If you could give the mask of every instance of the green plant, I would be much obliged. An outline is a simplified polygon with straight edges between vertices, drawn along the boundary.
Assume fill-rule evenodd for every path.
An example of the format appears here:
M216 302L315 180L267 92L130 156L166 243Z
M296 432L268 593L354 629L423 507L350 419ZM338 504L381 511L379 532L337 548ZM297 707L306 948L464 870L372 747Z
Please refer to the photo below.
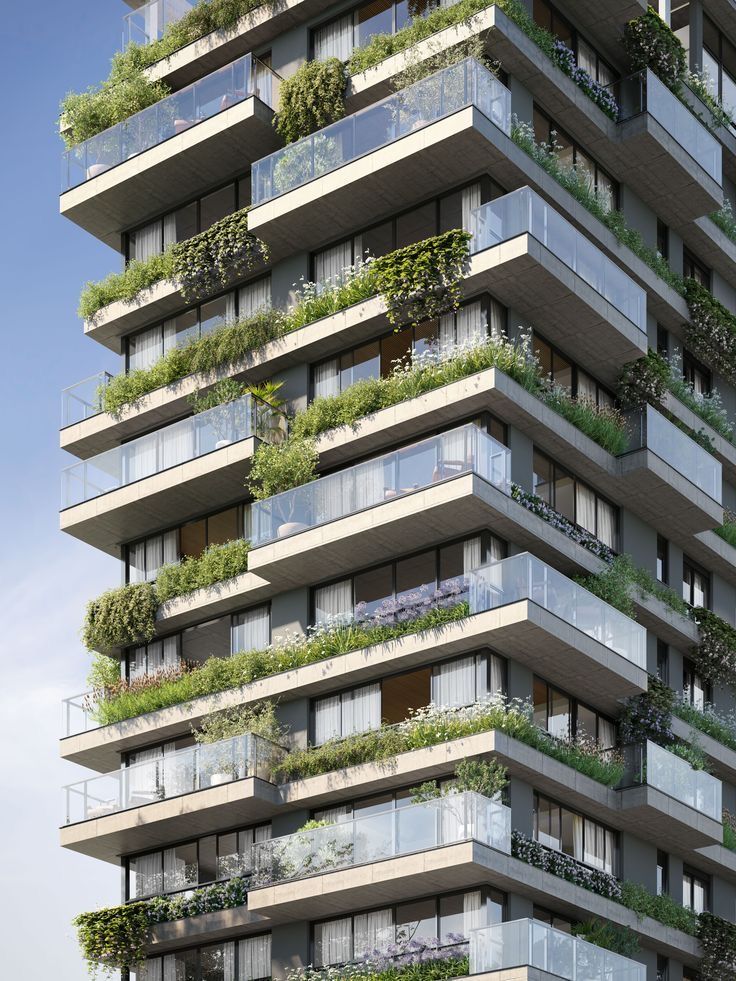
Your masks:
M430 780L410 790L414 802L422 802L452 793L474 792L490 799L498 799L508 784L507 768L495 760L471 760L465 759L456 765L454 780L441 788L436 780Z
M671 897L666 894L654 896L649 893L645 887L640 884L626 881L621 884L622 895L621 902L635 913L640 918L647 916L657 920L665 925L682 931L690 935L696 935L698 924L698 917L693 911L676 903Z
M687 279L685 286L685 295L690 315L690 322L684 325L685 340L692 351L705 362L713 367L731 382L736 384L736 317L703 286L692 279Z
M149 928L145 903L134 903L80 914L72 922L76 928L82 955L87 962L92 978L100 966L105 975L112 976L115 971L128 969L144 962Z
M572 926L572 934L600 948L612 951L624 957L634 957L639 951L640 947L638 939L631 929L600 920L592 919Z
M621 454L626 450L629 440L624 421L619 411L614 407L598 404L590 399L582 397L574 398L566 387L551 384L545 387L542 396L544 402L613 455Z
M633 583L633 564L629 556L618 555L602 572L585 576L576 576L575 581L600 598L629 617L634 618L634 605L631 596L631 587Z
M261 443L255 451L246 485L255 500L261 501L315 480L317 475L318 453L314 441L304 437L292 437L281 443Z
M694 617L699 627L700 639L698 646L692 649L691 655L699 671L705 680L727 686L733 689L736 688L736 629L715 613L702 607L694 609Z
M87 604L82 633L83 642L88 649L100 652L139 643L146 643L153 638L155 630L155 615L157 607L156 593L152 584L146 582L127 585L109 590Z
M706 705L701 709L692 704L684 696L679 699L675 699L672 710L674 714L696 728L732 749L736 750L736 719L732 713L724 714L720 712L712 705Z
M155 585L155 597L158 604L163 603L171 599L233 578L247 571L250 542L244 539L235 539L224 543L210 545L199 557L189 556L184 558L178 563L166 564L159 569Z
M706 911L700 914L699 918L697 934L701 946L702 956L699 966L699 976L710 981L732 981L736 967L736 926L720 917Z
M279 106L273 123L279 135L287 145L303 138L342 118L345 113L345 96L346 78L344 64L338 58L330 58L324 61L307 61L288 78L281 81L279 91Z
M720 210L710 214L710 218L732 241L736 242L736 216L733 211L733 208L729 199L724 198L724 202Z
M171 248L162 253L145 260L134 260L127 265L123 272L110 274L98 283L89 282L83 287L78 308L78 315L85 320L92 320L101 309L113 302L131 303L138 298L140 294L162 280L171 277L173 273L173 252Z
M236 653L227 658L210 657L201 666L191 669L185 667L128 681L118 677L114 685L108 685L95 693L94 716L101 725L107 725L201 697L244 686L256 680L378 644L385 644L409 634L430 630L437 630L468 615L468 603L460 602L447 607L437 607L417 616L395 624L343 623L313 628L307 635L288 636L277 644L263 649Z
M686 72L687 62L685 49L679 39L650 5L644 14L627 22L624 29L623 46L630 62L631 70L636 71L648 68L672 89L677 89Z
M250 733L260 736L272 742L280 743L285 735L285 730L277 720L275 703L266 700L254 706L242 705L235 708L210 714L203 720L199 729L191 728L197 744L212 744Z
M244 382L239 382L232 378L225 378L218 382L204 394L199 389L186 398L195 415L237 400L243 396L248 390L248 386Z
M722 814L723 834L723 845L729 850L736 852L736 817L729 811L724 809Z
M458 307L461 299L461 282L468 269L470 234L462 229L456 229L416 243L373 260L372 273L377 290L384 298L388 307L387 315L391 324L406 323L417 324Z
M728 512L724 510L724 516L726 519L722 525L714 529L717 534L732 547L736 548L736 515L732 512Z
M435 73L451 67L468 59L473 59L495 75L499 73L500 63L490 61L486 55L485 41L481 35L474 35L450 47L441 47L438 42L431 43L432 53L421 57L418 50L407 56L405 67L392 78L391 85L395 92L408 87ZM440 13L451 8L434 8ZM461 0L459 5L466 1Z
M121 671L119 661L107 655L92 651L92 662L86 679L89 688L95 691L105 692L114 689L119 683L121 679Z
M618 396L623 409L639 409L648 403L661 404L664 400L670 378L669 366L664 358L650 348L646 355L624 365L620 377L618 387Z
M703 120L707 126L723 127L727 128L733 125L734 117L733 108L724 106L715 92L716 86L707 71L697 72L688 71L684 77L684 81L688 88L692 90L705 105L711 114L712 121ZM702 118L700 112L695 114Z

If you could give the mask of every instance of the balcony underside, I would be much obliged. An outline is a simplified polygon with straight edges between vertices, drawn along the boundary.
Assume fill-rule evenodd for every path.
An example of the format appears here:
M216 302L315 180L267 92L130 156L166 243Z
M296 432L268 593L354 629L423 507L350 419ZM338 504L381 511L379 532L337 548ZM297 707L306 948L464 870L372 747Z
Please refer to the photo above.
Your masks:
M121 232L155 217L208 188L245 173L251 163L276 149L280 144L272 124L273 111L255 96L218 114L108 170L63 194L60 199L60 213L116 250L120 250Z
M622 700L647 690L645 671L527 599L495 610L479 613L460 622L408 636L399 641L363 649L260 680L256 683L68 738L61 741L61 757L103 773L115 769L121 754L148 744L153 740L166 741L187 733L210 712L270 697L282 703L296 698L315 697L333 692L336 688L367 683L396 671L401 671L487 647L497 651L594 704L603 711L615 714Z
M641 785L619 790L622 816L630 818L632 832L641 833L646 830L647 836L656 841L666 841L672 848L685 853L722 841L723 829L720 821L716 821L653 787L646 785Z
M245 498L244 482L256 445L256 438L248 438L232 444L61 511L60 516L60 530L118 558L121 543L151 534L171 525L173 520L185 521L212 510L213 501L224 508Z

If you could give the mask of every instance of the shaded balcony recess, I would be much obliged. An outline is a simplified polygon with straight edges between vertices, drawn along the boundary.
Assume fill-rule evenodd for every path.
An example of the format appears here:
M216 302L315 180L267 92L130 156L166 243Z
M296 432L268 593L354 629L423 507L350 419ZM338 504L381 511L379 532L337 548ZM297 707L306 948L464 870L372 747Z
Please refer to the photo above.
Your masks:
M273 110L277 104L278 76L250 53L226 66L185 87L112 127L66 150L62 159L62 194L94 178L214 116L255 96Z
M279 439L286 433L287 422L285 415L251 394L246 394L240 398L196 414L65 468L62 472L62 510L82 503L251 437L257 437L267 441Z
M338 472L264 500L253 503L251 513L253 548L280 540L381 504L463 474L474 473L508 494L510 490L510 451L473 424L468 424Z
M528 599L638 666L646 668L646 632L645 628L531 554L527 552L481 567L470 574L470 612L474 614Z
M605 949L536 920L526 918L478 928L470 931L470 975L501 971L522 967L529 967L568 981L647 981L646 967L629 958Z
M646 293L615 263L534 191L528 187L522 188L487 203L471 213L470 231L473 236L471 252L475 254L524 234L531 235L640 330L646 332Z
M392 143L464 108L474 106L508 136L511 128L511 93L499 80L476 60L470 58L444 69L400 91L255 162L252 171L252 200L255 207Z
M166 753L154 760L136 763L124 768L63 787L64 803L64 824L71 824L91 820L254 776L270 783L272 765L286 753L283 748L259 736L250 733L209 744L201 744Z

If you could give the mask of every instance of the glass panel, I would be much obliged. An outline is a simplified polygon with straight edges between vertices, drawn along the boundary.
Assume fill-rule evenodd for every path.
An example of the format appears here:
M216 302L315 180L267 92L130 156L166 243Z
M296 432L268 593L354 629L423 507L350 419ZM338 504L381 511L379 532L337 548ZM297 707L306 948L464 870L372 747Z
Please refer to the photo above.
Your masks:
M123 18L123 43L126 49L130 44L145 45L160 39L169 26L182 18L195 4L194 0L148 0L150 1L125 14Z
M99 373L72 385L62 391L62 411L61 424L62 428L80 422L102 412L102 398L104 391L113 376L109 373L104 371Z

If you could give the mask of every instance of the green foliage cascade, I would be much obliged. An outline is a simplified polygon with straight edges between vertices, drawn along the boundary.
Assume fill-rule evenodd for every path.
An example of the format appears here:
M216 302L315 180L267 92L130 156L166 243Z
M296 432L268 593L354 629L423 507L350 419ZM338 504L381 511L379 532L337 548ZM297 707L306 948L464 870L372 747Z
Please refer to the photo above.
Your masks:
M158 603L152 583L132 583L108 591L88 603L81 637L87 649L101 652L132 644L149 642L155 634L155 615Z
M627 22L625 26L622 42L633 72L648 68L673 90L677 88L686 72L687 64L686 52L680 40L654 9L650 6L644 14Z
M279 106L273 123L279 135L287 145L303 138L342 118L345 113L345 97L346 77L343 63L338 58L330 58L324 61L307 61L290 77L281 81L279 89Z
M733 384L736 384L736 317L703 286L692 279L686 280L685 295L690 315L690 322L684 325L685 340L689 348L703 361L716 370Z

